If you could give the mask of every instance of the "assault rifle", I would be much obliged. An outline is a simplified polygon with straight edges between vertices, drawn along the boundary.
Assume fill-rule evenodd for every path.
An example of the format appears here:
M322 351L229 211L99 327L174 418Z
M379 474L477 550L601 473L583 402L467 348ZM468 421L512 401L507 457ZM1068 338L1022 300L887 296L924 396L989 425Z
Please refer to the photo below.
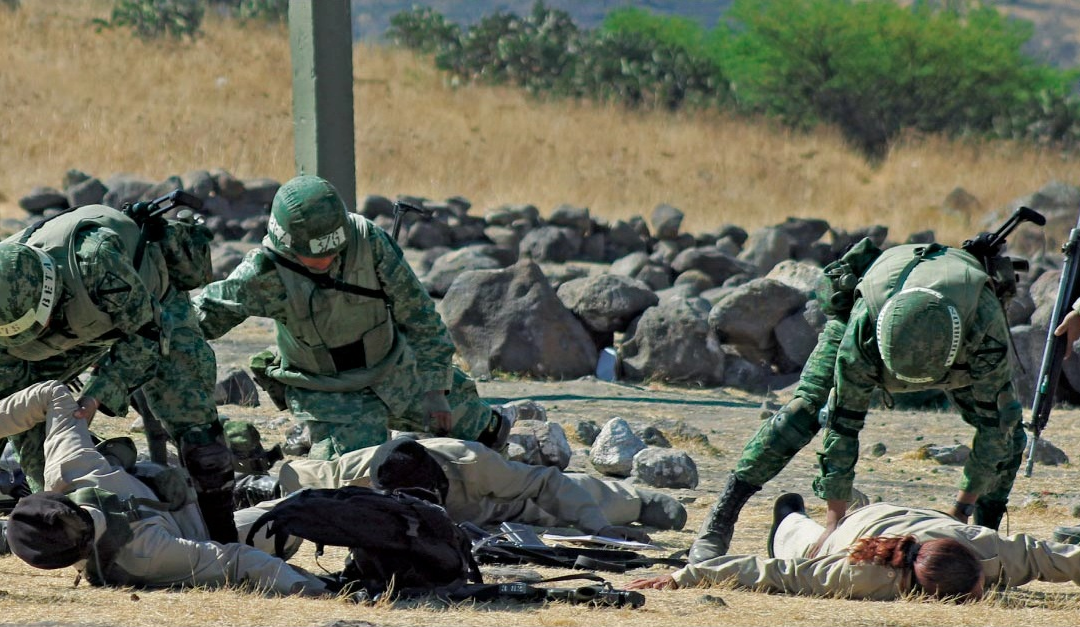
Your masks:
M161 241L165 236L165 223L162 216L169 211L179 206L184 206L196 211L200 210L203 204L201 199L180 189L176 189L170 193L151 200L132 203L125 203L122 208L123 213L129 217L140 226L141 232L134 257L134 266L136 270L140 268L147 242Z
M396 243L401 229L403 216L407 213L412 212L416 213L426 218L431 217L435 212L431 209L412 204L404 201L399 200L394 202L394 218L391 233L392 238Z
M1076 226L1072 229L1067 240L1062 246L1063 260L1057 296L1049 326L1040 369L1036 382L1031 420L1026 426L1033 434L1028 443L1027 459L1024 476L1031 477L1033 468L1035 448L1041 434L1047 424L1060 377L1063 359L1068 348L1067 335L1056 336L1055 331L1068 313L1080 293L1078 286L1078 266L1076 257L1080 240L1080 219Z
M1003 304L1009 299L1016 295L1017 272L1027 272L1030 266L1026 260L1012 259L1001 254L1006 243L1006 239L1016 227L1025 222L1031 222L1039 226L1044 226L1046 221L1043 215L1027 207L1019 207L998 230L992 233L985 232L963 242L962 248L981 262L986 272L990 277L997 297Z

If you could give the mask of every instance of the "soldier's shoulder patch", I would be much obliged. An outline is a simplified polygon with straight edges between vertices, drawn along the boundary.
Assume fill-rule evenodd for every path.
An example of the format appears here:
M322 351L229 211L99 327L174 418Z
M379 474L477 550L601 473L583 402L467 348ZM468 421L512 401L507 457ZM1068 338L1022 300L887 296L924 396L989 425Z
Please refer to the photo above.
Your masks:
M133 287L120 276L110 271L105 273L94 289L94 300L106 308L117 309L121 308L128 300Z

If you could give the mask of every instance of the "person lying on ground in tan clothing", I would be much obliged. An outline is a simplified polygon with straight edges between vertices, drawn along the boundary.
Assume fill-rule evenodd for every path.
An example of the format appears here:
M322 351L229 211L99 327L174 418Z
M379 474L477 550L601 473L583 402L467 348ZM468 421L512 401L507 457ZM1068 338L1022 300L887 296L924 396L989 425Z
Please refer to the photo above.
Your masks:
M890 601L918 591L937 597L971 599L980 597L985 586L1018 586L1033 581L1080 583L1080 546L1037 540L1023 533L1006 537L989 528L961 523L945 513L934 510L877 503L856 509L845 516L814 559L806 557L820 535L823 527L806 515L801 495L785 494L775 502L773 527L768 540L768 558L743 555L722 556L657 577L635 580L627 588L681 588L711 582L734 581L737 585L767 592Z
M420 487L434 491L435 481L443 486L443 505L452 519L458 523L467 521L483 526L509 521L548 527L574 527L584 532L648 542L648 534L640 528L626 526L635 522L658 529L681 529L686 521L686 509L672 496L655 491L637 488L627 483L601 480L582 473L564 473L555 467L531 465L507 460L491 449L475 442L450 438L427 438L414 441L407 438L398 438L379 447L369 447L347 453L334 461L295 460L284 463L279 470L276 484L269 475L246 477L237 483L239 500L248 504L285 495L302 488L333 488L356 485L386 489Z

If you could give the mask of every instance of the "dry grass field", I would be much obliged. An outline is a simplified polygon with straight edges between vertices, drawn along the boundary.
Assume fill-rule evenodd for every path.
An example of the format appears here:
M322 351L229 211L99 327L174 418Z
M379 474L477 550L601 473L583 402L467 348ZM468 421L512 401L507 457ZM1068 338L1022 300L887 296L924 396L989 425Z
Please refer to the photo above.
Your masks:
M711 114L668 115L633 113L585 104L535 102L511 90L450 86L426 62L396 51L361 47L355 54L358 194L466 195L480 212L503 203L534 203L545 213L564 202L590 207L595 215L610 219L648 213L662 201L686 211L685 228L697 232L728 222L751 228L780 222L789 216L822 217L843 228L886 223L896 238L931 227L948 243L968 236L981 216L947 215L938 210L945 196L958 185L975 195L989 211L1054 179L1080 184L1077 164L1056 154L1006 143L987 145L911 137L873 169L826 131L799 136L768 125ZM121 32L94 33L86 19L108 14L109 3L95 0L25 0L19 12L0 11L0 217L23 217L15 201L37 184L58 185L68 167L102 176L125 171L156 179L198 168L224 167L238 176L286 179L292 175L289 56L284 30L249 28L209 19L202 39L144 44ZM141 591L72 587L73 571L37 571L10 557L0 558L0 624L169 625L306 625L352 627L371 625L467 625L552 627L686 625L1080 625L1080 591L1070 584L1030 584L964 607L915 600L881 603L785 597L732 589L649 591L642 610L587 609L559 604L542 606L382 603L370 608L335 600L268 598L243 590ZM624 386L586 381L560 383L495 379L479 383L481 394L492 399L535 398L571 433L577 419L682 420L708 434L714 451L677 441L695 457L702 479L697 489L674 491L687 505L691 518L685 530L655 534L665 554L688 546L741 446L759 425L762 399L733 391ZM955 414L875 411L868 420L864 443L886 442L888 454L860 462L857 486L872 497L926 505L950 503L959 471L914 454L923 443L970 442L972 433ZM1080 477L1075 465L1037 467L1033 479L1018 478L1008 523L1010 530L1047 538L1055 525L1076 523L1072 510ZM773 499L783 491L809 491L816 441L746 507L731 552L763 554ZM269 341L270 328L252 320L215 343L221 365L237 365ZM1080 410L1056 411L1045 436L1073 456L1080 455ZM264 395L261 409L221 408L224 416L257 421L272 442L284 432ZM100 418L94 425L104 436L126 433L129 419ZM341 552L329 552L320 562L329 569L341 568ZM304 567L319 571L308 546L295 560ZM571 468L587 471L578 441ZM617 586L646 573L610 576ZM823 508L811 498L812 515L822 516ZM723 606L704 597L723 597Z
M354 59L359 194L416 194L438 199L460 194L473 201L477 214L503 203L534 203L545 215L562 202L589 207L594 215L608 219L649 214L658 203L667 202L686 212L685 229L700 232L728 222L751 228L782 222L787 216L820 217L843 229L885 223L899 241L912 232L932 227L947 244L967 238L982 216L945 215L939 208L949 191L962 186L990 211L1055 179L1078 183L1077 164L1052 152L1006 143L953 142L914 136L896 146L882 165L872 168L828 130L797 135L763 122L750 122L714 113L640 113L582 103L540 103L512 90L450 85L426 61L398 51L360 47ZM66 170L74 167L101 177L124 171L157 180L193 169L222 167L243 178L268 177L284 181L293 174L288 41L284 29L251 27L243 30L209 15L201 39L142 43L122 31L94 32L87 19L108 16L109 3L101 0L25 0L19 12L0 11L0 215L14 215L18 198L37 185L59 185Z

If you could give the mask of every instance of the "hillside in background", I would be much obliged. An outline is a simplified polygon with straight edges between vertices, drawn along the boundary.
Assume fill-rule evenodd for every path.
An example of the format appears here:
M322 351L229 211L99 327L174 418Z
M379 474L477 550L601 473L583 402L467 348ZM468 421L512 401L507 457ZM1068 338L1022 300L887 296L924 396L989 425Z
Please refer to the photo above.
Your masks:
M1032 22L1035 27L1035 34L1027 50L1033 57L1061 67L1080 66L1080 0L986 0L1008 14ZM361 39L378 40L388 27L391 16L414 6L429 6L441 13L451 21L462 24L472 24L484 16L501 10L525 16L531 9L536 0L352 0L354 28ZM546 0L545 5L568 12L579 26L590 29L598 26L608 12L621 7L634 6L659 14L690 17L707 27L713 26L731 4L732 0ZM913 0L900 0L908 5Z
M882 162L872 167L827 127L803 133L714 111L692 112L635 111L587 102L543 102L517 89L453 84L423 58L403 50L361 45L354 50L357 194L416 195L440 200L459 194L473 201L475 216L504 204L532 203L545 215L564 202L591 209L592 215L611 220L649 214L661 202L686 212L685 230L698 233L728 222L750 229L782 222L789 216L823 218L843 229L885 224L898 241L930 227L948 244L958 243L977 229L985 215L1056 180L1077 185L1077 166L1067 155L1023 143L963 141L913 134L896 143ZM287 179L294 174L289 43L285 28L243 27L215 16L207 20L205 34L193 41L145 43L120 30L95 31L87 20L108 15L110 2L23 0L20 11L0 11L0 229L5 218L22 216L16 201L37 185L59 186L68 168L105 178L122 171L155 181L197 169L223 168L242 178ZM943 202L959 187L975 198L965 212L943 211Z

